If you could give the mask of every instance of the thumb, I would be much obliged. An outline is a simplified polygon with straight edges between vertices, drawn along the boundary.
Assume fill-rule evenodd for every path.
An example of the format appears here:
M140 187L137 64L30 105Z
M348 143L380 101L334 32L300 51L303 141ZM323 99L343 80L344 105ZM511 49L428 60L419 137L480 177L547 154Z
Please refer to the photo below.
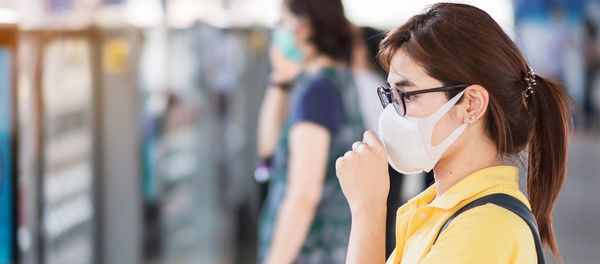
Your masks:
M384 147L382 142L380 141L378 137L374 131L369 130L365 132L363 136L363 142L370 146L375 147L382 148Z

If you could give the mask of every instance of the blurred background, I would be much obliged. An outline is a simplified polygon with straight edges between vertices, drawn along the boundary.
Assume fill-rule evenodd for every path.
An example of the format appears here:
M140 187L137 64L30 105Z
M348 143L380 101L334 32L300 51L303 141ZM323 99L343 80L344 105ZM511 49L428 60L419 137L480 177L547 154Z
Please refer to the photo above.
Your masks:
M277 0L0 0L0 178L0 263L256 263L256 229L262 194L261 184L255 179L257 117L270 72L268 53L272 29L278 23L281 2ZM477 6L488 12L515 41L538 74L559 79L578 105L570 151L567 181L554 213L557 241L567 263L600 263L600 123L598 117L600 106L600 0L482 0L478 1L457 1ZM397 27L435 1L344 0L346 15L353 24L383 31ZM402 178L402 200L406 199L424 189L423 174ZM548 254L549 263L558 263Z

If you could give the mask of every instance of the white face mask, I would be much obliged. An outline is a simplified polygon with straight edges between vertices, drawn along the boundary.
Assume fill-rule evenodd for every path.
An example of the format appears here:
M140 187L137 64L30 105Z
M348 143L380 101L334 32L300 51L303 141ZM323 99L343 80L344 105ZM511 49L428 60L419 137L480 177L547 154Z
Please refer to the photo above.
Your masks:
M462 91L429 116L424 118L408 117L404 117L398 114L392 104L388 105L381 114L379 118L379 136L382 140L387 153L388 161L393 168L398 171L405 174L412 174L431 171L442 155L448 148L462 133L468 124L464 124L455 129L449 136L436 146L432 146L431 141L434 127L439 121L457 102L461 98L465 91Z

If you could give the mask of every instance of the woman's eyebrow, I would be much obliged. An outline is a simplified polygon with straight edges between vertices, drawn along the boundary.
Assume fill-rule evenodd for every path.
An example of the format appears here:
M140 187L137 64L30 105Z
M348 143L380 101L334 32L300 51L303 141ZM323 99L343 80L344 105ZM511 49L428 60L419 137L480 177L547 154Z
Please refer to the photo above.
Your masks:
M401 80L403 81L399 81L395 83L395 86L398 87L409 87L416 86L413 83L407 80Z
M411 87L416 86L413 83L407 80L401 80L403 81L399 81L394 84L394 87ZM390 82L386 82L386 83L388 87L392 87L393 86L388 83Z

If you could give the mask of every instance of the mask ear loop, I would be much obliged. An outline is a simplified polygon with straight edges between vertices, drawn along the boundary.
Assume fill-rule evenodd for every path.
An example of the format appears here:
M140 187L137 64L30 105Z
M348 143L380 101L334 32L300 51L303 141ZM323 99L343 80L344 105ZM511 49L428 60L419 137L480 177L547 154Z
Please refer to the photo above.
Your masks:
M466 90L463 90L443 105L441 107L428 117L422 118L420 123L424 121L426 123L434 123L431 127L420 125L420 129L432 130L430 131L424 131L432 136L433 128L441 119L458 101L464 94ZM425 142L427 146L433 147L431 143L431 137L424 137Z
M459 99L463 96L466 91L466 89L465 89L452 98L447 102L443 105L431 115L425 118L430 119L435 119L435 123L439 122L444 115L453 107L455 106Z
M451 143L447 142L454 141L466 128L468 124L463 124L455 129L449 136L445 138L442 142L435 146L433 146L431 142L431 138L433 135L433 128L450 109L455 106L459 99L463 96L466 91L466 89L458 94L447 102L435 112L431 115L423 120L420 120L419 125L421 129L427 128L425 132L427 136L422 137L424 141L424 146L432 149L436 152L438 156L441 156L442 152L444 152L439 149L446 149ZM421 124L423 121L427 123L432 123L433 125L429 126ZM435 160L440 157L429 157L431 160Z

